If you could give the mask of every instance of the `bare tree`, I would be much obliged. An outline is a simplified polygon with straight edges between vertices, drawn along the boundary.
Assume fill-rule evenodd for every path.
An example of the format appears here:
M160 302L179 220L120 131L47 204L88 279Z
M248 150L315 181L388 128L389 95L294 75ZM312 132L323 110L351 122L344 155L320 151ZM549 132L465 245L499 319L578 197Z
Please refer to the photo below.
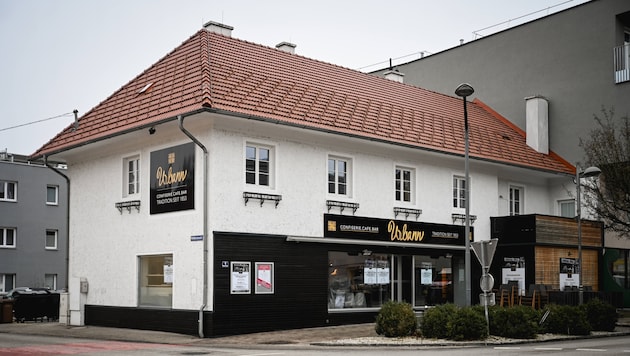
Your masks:
M584 185L584 206L592 210L605 224L607 230L613 231L626 238L630 238L630 120L627 115L618 120L614 120L614 110L602 109L601 116L593 115L598 125L590 134L587 139L580 138L580 146L585 150L585 166L595 166L600 168L602 172L597 183Z

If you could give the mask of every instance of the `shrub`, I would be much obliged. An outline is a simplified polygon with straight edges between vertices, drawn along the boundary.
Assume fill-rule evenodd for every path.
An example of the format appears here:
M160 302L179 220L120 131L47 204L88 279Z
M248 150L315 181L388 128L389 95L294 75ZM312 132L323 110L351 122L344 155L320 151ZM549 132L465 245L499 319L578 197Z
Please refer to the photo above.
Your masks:
M479 340L487 338L487 326L485 317L483 313L479 313L478 310L472 307L465 307L457 310L457 311L453 317L449 322L450 333L449 338L457 341L466 340Z
M549 311L549 313L543 324L543 328L544 332L551 333L573 335L590 335L591 327L588 321L586 313L583 308L573 306L561 305L550 305L545 309Z
M616 308L612 305L597 298L596 298L589 301L581 306L585 313L586 313L588 322L593 330L600 331L614 331L616 323L618 319Z
M449 327L451 319L454 317L458 309L456 305L450 303L433 307L425 311L422 318L421 328L421 332L424 337L431 338L445 339L449 337L450 333Z
M540 313L528 306L515 306L510 308L496 307L489 309L490 321L490 331L492 335L520 339L535 339L539 331L538 322L540 318Z
M412 335L417 330L417 320L415 314L411 305L407 303L388 301L382 307L376 318L376 323L375 330L377 334L386 336L387 337L400 337Z

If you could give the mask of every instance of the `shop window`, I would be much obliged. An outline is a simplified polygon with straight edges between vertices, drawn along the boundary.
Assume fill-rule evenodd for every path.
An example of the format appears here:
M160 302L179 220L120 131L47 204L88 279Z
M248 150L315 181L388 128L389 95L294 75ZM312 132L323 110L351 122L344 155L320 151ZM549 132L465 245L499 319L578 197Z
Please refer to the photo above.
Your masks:
M15 274L0 274L0 292L7 292L12 289L15 288Z
M451 263L453 258L441 257L433 258L429 256L414 256L414 306L416 307L437 305L447 303L454 303L454 298L452 268Z
M57 230L46 230L46 234L45 247L48 250L55 250L57 249L58 235Z
M9 201L13 202L17 201L17 182L5 181L0 180L0 201Z
M123 195L124 197L133 196L139 194L140 186L140 180L139 169L140 160L139 156L134 156L123 159L123 163L124 180Z
M358 252L354 253L330 251L329 254L328 309L368 308L378 308L391 299L391 282L392 274L389 255Z
M346 196L350 196L350 186L351 164L351 160L346 158L336 157L328 157L328 193L331 194Z
M509 186L509 215L511 216L518 215L522 214L523 202L523 188L516 186Z
M273 187L272 180L272 159L273 151L271 147L261 145L257 145L248 143L246 146L245 169L245 173L246 183L266 187Z
M453 208L459 208L464 209L466 206L466 182L465 177L457 176L453 176Z
M575 200L563 200L559 201L559 213L561 217L563 217L574 218L576 215Z
M49 185L48 184L47 189L46 204L49 205L58 205L58 192L59 186Z
M45 287L51 290L57 290L57 274L45 274Z
M395 167L395 200L399 202L412 202L412 190L413 174L413 170L407 168L399 167Z
M610 272L614 280L617 284L623 288L630 288L630 281L629 277L630 269L630 251L626 250L617 250L620 252L618 258L609 265Z
M0 248L15 248L16 246L16 229L14 228L1 227L0 230Z
M173 260L172 255L154 255L150 256L139 256L140 271L139 282L139 306L172 307L173 266Z

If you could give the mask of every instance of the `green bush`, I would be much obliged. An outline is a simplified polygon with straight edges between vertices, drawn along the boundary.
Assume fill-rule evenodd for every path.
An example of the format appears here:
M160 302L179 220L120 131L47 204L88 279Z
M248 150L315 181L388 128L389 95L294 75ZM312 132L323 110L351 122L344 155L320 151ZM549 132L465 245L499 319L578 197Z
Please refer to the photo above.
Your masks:
M388 301L382 307L376 318L376 323L375 330L377 334L386 336L387 337L399 337L408 336L414 334L417 328L417 320L415 314L411 305L407 303Z
M424 337L431 338L445 339L449 337L450 333L449 327L451 319L454 317L458 309L456 305L449 303L447 304L439 305L431 308L425 311L422 318L421 328L421 332Z
M549 313L543 324L543 331L549 333L572 335L586 335L590 334L591 328L587 318L587 315L584 309L579 307L563 305L548 305L546 309Z
M469 340L479 340L487 338L487 325L484 313L478 313L478 308L476 309L472 307L465 307L457 310L457 311L449 323L450 334L448 338L456 341Z
M510 308L496 307L489 308L490 332L493 335L511 338L522 339L535 339L539 331L538 323L540 319L540 313L528 306L515 306Z
M612 305L597 298L595 298L582 305L582 308L587 315L587 319L592 329L596 331L614 331L616 323L618 319L616 308Z

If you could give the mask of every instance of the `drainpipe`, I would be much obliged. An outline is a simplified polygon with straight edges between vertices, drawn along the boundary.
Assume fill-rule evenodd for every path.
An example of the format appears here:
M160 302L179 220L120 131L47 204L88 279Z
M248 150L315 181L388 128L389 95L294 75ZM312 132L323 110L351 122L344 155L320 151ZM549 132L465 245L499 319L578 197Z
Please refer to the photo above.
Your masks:
M66 271L65 290L69 293L69 280L70 276L69 269L69 261L70 239L70 181L69 177L60 171L56 168L48 164L48 156L43 156L45 166L46 166L61 176L66 180L67 184L67 193L66 216L66 231L67 235L66 244Z
M203 312L207 304L208 294L207 290L208 288L208 274L207 270L208 260L208 208L207 188L208 184L207 179L208 151L206 147L183 126L184 118L182 115L178 115L179 129L187 136L198 146L204 151L203 170L203 226L203 300L199 310L198 325L198 333L200 338L204 338L203 328L204 322L204 317Z

